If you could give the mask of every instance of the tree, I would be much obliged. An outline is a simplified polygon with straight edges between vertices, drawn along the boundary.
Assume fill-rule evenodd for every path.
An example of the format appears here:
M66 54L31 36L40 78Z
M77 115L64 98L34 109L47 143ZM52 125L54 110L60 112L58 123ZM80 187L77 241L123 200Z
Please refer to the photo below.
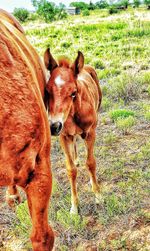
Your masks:
M129 0L122 0L118 2L117 4L118 8L120 6L126 7L124 8L127 9L129 4Z
M144 0L144 3L147 7L147 9L150 9L150 0Z
M24 22L28 19L29 15L29 11L27 9L21 8L15 8L13 12L13 14L20 22Z
M107 8L109 5L107 1L106 0L102 0L95 3L96 8L103 9Z
M71 1L70 6L80 8L81 10L88 9L89 5L83 2L72 2Z
M140 0L134 0L133 2L135 7L139 7L140 4Z
M94 10L96 7L92 2L91 0L88 7L89 10Z
M56 19L60 19L65 18L67 14L66 13L64 9L65 6L61 4L60 3L59 7L54 4L56 3L51 2L46 1L48 0L31 0L34 7L35 7L38 14L43 17L46 22L52 21Z

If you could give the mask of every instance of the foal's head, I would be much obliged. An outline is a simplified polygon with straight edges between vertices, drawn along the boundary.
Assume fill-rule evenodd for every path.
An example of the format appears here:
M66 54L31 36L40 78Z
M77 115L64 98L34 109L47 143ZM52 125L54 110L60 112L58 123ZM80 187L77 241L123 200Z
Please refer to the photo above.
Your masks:
M59 63L57 63L51 54L49 49L47 49L44 55L44 59L46 67L50 72L50 78L47 84L46 89L49 95L48 96L48 106L50 118L50 126L52 135L59 135L68 116L74 102L77 101L79 93L79 89L77 85L77 77L81 70L82 70L84 63L84 57L82 53L78 51L78 55L74 63L70 65L70 62L66 59L62 59L57 62Z

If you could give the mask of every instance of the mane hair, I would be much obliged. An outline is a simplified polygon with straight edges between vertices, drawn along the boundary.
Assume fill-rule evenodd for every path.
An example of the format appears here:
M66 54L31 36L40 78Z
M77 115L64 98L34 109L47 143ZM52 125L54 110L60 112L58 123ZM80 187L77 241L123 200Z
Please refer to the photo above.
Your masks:
M69 59L64 57L60 58L58 60L59 67L71 68L70 67L71 63Z

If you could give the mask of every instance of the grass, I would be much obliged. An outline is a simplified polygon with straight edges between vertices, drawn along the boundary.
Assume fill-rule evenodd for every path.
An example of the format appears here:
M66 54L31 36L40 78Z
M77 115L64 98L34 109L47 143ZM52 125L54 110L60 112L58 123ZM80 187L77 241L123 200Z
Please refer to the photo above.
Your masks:
M120 109L118 110L114 110L110 112L110 116L113 122L116 121L121 118L122 119L123 118L127 118L131 116L133 117L135 115L133 111L128 110L124 109Z
M80 165L78 169L78 187L80 203L80 216L71 217L69 214L70 206L70 186L67 177L63 154L59 144L58 138L52 138L52 145L51 156L53 176L53 191L49 213L49 220L56 232L56 250L73 251L98 250L106 251L110 250L115 251L120 250L124 251L128 250L133 251L138 250L147 251L149 247L148 237L149 233L149 207L148 203L149 193L148 186L150 175L149 169L150 157L150 144L149 139L150 131L149 127L150 115L150 83L149 50L150 46L148 12L143 9L133 9L129 8L127 11L118 13L110 16L106 10L90 12L90 15L85 17L81 16L70 17L66 20L54 22L50 24L46 24L37 22L28 23L24 26L28 38L32 44L42 57L46 48L49 46L54 57L62 55L68 56L73 60L76 56L79 49L85 54L85 63L93 65L97 71L103 93L102 107L99 115L99 120L96 137L95 152L97 163L97 177L102 186L102 192L103 201L100 205L96 205L94 198L89 182L88 172L85 168L85 149L81 141L78 142ZM25 250L29 250L29 241L27 242L31 226L27 211L27 204L25 202L17 207L17 217L14 221L13 233L24 242ZM12 234L12 227L10 227L10 237Z

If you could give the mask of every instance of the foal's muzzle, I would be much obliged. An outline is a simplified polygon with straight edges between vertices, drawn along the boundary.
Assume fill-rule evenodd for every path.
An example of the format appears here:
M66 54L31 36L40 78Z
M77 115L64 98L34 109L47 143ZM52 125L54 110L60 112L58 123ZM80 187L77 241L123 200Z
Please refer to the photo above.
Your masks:
M51 134L55 136L58 136L59 135L62 128L62 123L60 122L54 122L56 123L52 123L50 127L51 131Z

